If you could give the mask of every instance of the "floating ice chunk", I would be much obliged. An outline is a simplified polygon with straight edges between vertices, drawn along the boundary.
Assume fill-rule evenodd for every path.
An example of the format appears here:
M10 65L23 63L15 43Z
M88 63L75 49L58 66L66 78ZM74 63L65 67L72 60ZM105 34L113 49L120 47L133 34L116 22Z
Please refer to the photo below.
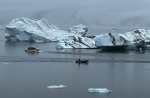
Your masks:
M54 89L60 89L68 87L64 85L50 85L52 86L47 86L47 88Z
M92 93L111 93L112 91L106 88L89 88L88 91Z

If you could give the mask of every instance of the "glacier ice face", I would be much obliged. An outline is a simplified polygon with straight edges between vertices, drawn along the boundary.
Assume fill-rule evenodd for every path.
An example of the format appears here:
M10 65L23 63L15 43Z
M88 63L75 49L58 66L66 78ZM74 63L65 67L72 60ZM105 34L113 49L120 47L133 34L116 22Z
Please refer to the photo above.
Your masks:
M150 30L143 29L140 29L136 30L124 33L109 33L98 35L94 38L96 46L112 46L127 45L134 45L132 44L139 42L137 41L144 40L146 42L150 42Z
M63 40L58 43L57 48L95 48L95 41L93 39L89 38L76 35L74 36L67 37L69 38L64 40Z
M85 36L88 31L88 27L86 25L80 24L75 26L74 26L70 28L69 27L69 32L72 33L80 35L81 34L83 36Z
M26 18L18 18L13 20L12 20L10 24L8 25L7 26L5 30L5 37L7 40L14 41L29 41L42 42L59 41L63 39L65 39L65 37L71 36L75 35L73 33L69 33L56 27L55 25L51 24L50 25L46 19L37 20L33 20Z

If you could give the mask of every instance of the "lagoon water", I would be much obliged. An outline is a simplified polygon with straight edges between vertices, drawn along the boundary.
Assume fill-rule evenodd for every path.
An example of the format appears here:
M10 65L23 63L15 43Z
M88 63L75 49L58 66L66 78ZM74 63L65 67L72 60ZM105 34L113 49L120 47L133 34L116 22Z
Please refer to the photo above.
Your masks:
M82 97L89 98L145 98L149 98L150 94L150 84L149 86L150 80L149 76L150 74L150 65L149 61L150 51L148 50L142 54L134 51L122 52L102 52L98 49L68 49L58 50L54 47L56 43L38 43L16 42L7 42L3 37L5 32L1 31L0 50L0 94L0 98L84 98ZM105 94L89 93L88 88L107 88L113 91L109 94ZM29 54L24 52L24 49L29 46L38 46L42 52L37 54ZM89 59L89 64L76 64L75 60L79 58ZM46 87L51 85L66 85L68 88L60 89L49 89Z

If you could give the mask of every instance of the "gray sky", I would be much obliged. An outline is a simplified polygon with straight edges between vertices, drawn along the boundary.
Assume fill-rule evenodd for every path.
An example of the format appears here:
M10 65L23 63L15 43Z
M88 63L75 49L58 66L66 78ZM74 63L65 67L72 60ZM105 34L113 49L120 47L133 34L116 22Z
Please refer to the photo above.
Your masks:
M38 9L42 8L46 8L50 9L53 8L57 8L74 7L96 7L94 6L99 7L106 7L107 9L114 8L122 8L124 7L129 8L127 7L132 8L143 8L142 6L146 7L147 5L147 8L150 3L150 1L146 0L0 0L0 7L7 8L5 9L10 8L18 8L20 7L24 9L28 7L31 8L38 8Z
M140 28L145 27L145 28L149 27L150 23L150 15L149 11L150 7L150 0L0 0L0 24L6 24L10 22L13 18L22 17L35 18L39 19L42 18L46 18L51 22L59 26L68 28L69 26L81 23L84 24L88 25L91 29L92 30L108 29L109 30L114 28L125 29L130 27L131 28Z

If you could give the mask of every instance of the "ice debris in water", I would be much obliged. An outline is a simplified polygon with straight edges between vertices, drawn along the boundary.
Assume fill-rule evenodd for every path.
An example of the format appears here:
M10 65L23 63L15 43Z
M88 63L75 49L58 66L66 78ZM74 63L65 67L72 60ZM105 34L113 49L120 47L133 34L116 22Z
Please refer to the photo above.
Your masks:
M90 88L87 90L91 93L100 93L104 94L107 93L111 93L112 91L106 88Z
M64 85L50 85L52 86L47 86L47 88L54 89L60 89L68 87Z

